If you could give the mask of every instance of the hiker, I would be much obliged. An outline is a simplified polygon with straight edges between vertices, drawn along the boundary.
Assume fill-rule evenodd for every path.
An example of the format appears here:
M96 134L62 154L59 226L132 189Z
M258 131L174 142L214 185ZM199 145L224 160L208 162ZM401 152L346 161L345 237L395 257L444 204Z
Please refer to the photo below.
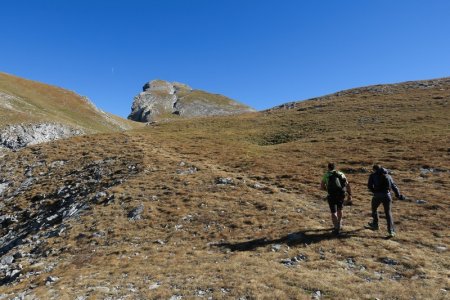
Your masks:
M374 230L379 230L378 219L378 212L377 210L381 203L383 205L387 223L388 237L393 238L396 234L391 210L392 206L392 199L390 191L392 189L397 199L404 200L405 198L400 192L398 187L394 182L392 178L388 173L388 171L378 164L374 164L373 167L373 173L369 176L368 185L369 190L373 193L373 196L371 204L373 222L369 222L367 228Z
M331 217L334 228L333 231L334 234L339 234L342 229L342 221L343 213L342 213L346 192L348 196L347 200L349 204L351 204L352 198L351 188L343 172L337 171L334 163L328 163L328 171L324 175L321 182L321 189L326 190L328 194L327 198L331 213Z

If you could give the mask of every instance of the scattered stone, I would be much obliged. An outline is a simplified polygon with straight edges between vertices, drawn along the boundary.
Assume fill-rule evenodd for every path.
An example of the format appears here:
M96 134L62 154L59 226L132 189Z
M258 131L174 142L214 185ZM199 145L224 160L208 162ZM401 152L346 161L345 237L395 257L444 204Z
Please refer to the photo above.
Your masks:
M438 251L436 252L443 252L447 251L447 247L445 246L437 246L434 248Z
M130 283L128 284L127 285L128 292L129 291L134 293L138 291L138 289L133 285L135 284Z
M391 265L398 265L398 262L396 260L389 258L386 257L382 259L382 261L384 264Z
M428 167L424 167L420 168L420 174L421 176L425 176L429 174L445 173L449 171L445 169L433 168L431 168L427 166Z
M325 260L326 259L324 250L321 248L319 248L319 255L321 260Z
M28 178L23 181L18 190L19 192L22 191L26 190L27 189L33 184L34 178L32 177L30 178Z
M226 185L233 185L234 183L233 179L229 177L225 178L221 177L219 177L215 179L215 183L217 184Z
M9 255L2 257L1 262L2 265L11 265L14 261L14 257L10 255Z
M154 283L149 286L149 289L152 290L159 288L161 286L161 282L158 281Z
M60 167L66 164L67 161L63 160L58 160L54 161L49 165L51 168Z
M349 268L354 268L356 267L356 263L354 259L355 258L350 258L352 257L348 258L347 257L346 262Z
M171 300L181 300L183 297L180 295L173 295L168 299Z
M190 175L196 173L198 171L196 167L192 166L186 169L177 169L176 172L178 175Z
M300 254L296 256L291 258L284 259L280 262L284 265L289 267L294 266L303 261L307 261L308 259L308 257L307 256L303 254Z
M49 285L59 280L59 278L55 276L48 276L46 280L46 285Z
M251 185L252 188L259 189L264 189L265 187L265 186L259 183L253 183L255 184Z
M322 294L320 290L318 290L314 292L312 296L312 299L320 299L322 298Z
M139 205L139 206L131 210L128 214L128 219L136 221L137 220L141 220L142 216L140 215L143 213L144 209L144 205L142 204Z
M92 235L93 238L104 238L106 236L106 232L102 231L97 231L99 232L94 232Z
M199 297L203 297L207 295L207 294L212 292L213 291L209 289L207 290L200 290L200 289L196 291L197 296Z
M194 218L193 216L189 214L190 215L187 215L183 217L182 216L182 220L187 222L191 222Z
M53 271L56 266L56 263L53 263L48 265L44 268L44 270L47 274L48 273L52 271Z
M379 280L383 280L383 273L381 272L374 271L374 276Z
M419 204L425 204L428 202L424 200L416 200L416 203Z
M2 195L7 189L9 185L9 182L2 182L4 183L0 183L0 195Z
M48 220L49 222L54 220L60 216L58 214L54 214L46 218L47 222Z
M94 203L98 203L105 198L106 198L107 194L106 192L102 191L97 193L96 193L92 200Z
M5 284L13 282L20 276L21 272L21 270L19 269L12 269L7 268L7 269L2 271L4 275L2 279L0 279L0 286Z
M272 250L272 251L276 252L280 251L281 247L281 245L279 244L274 244L274 246L273 244L271 248Z

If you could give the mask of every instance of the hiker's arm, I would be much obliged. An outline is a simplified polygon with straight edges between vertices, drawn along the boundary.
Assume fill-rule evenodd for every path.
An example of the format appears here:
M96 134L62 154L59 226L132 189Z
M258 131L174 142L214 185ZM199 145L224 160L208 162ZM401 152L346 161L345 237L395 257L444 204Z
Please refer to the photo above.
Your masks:
M321 183L321 189L323 190L327 190L327 188L324 180L322 180Z
M352 191L350 183L347 182L346 189L347 187L347 200L349 203L350 206L352 202Z
M392 177L389 176L390 184L391 182L391 187L396 197L396 198L400 199L404 197L401 195L398 187L393 180Z
M350 198L352 197L352 189L350 183L347 183L346 189L347 187L347 193Z
M372 173L369 177L368 184L368 188L373 194L374 190L373 176Z

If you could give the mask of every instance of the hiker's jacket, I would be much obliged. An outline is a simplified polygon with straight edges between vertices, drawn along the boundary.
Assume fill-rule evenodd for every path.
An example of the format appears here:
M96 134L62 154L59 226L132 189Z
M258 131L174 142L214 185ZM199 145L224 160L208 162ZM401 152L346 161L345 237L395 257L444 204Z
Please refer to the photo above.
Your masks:
M389 186L383 186L380 181L380 175L382 174L386 174L386 178L388 179L390 184L389 184L395 195L398 199L400 197L400 193L399 189L395 183L390 175L388 175L388 171L386 169L382 168L377 171L378 172L373 173L369 176L368 185L369 190L373 193L376 194L385 194L389 193Z

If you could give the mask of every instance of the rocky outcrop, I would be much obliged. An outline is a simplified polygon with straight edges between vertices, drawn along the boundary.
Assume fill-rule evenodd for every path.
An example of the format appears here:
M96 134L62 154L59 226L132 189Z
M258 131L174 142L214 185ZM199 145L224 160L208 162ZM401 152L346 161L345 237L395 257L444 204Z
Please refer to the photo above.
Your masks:
M154 80L145 84L141 93L135 97L132 105L131 112L128 118L135 121L144 122L149 122L162 119L167 119L175 117L189 117L215 115L227 115L255 111L247 106L221 95L213 94L198 90L194 90L187 85L175 82L171 83L163 80Z
M12 150L17 150L27 146L69 137L83 134L84 132L79 129L75 129L65 125L54 123L41 123L37 124L17 124L8 126L0 130L0 149L4 148Z
M142 171L140 157L130 159L116 152L113 158L81 160L77 157L69 157L65 160L56 160L48 156L42 156L41 149L37 150L30 156L24 148L24 153L18 154L10 152L10 159L0 160L0 228L0 287L28 278L39 276L41 272L50 273L58 264L58 260L49 263L46 258L60 254L60 250L49 245L48 241L57 237L64 236L71 227L71 221L93 207L111 205L116 199L110 188L123 184L128 178L137 174ZM143 210L139 207L133 216L133 220L140 220ZM23 210L15 205L23 200L30 205ZM39 271L34 270L29 267L37 263L46 267ZM106 233L101 231L92 233L91 237L103 237ZM78 233L78 239L90 238L82 233ZM46 283L55 281L53 276L47 276ZM44 183L50 181L56 183L50 187ZM5 299L5 296L0 293L0 299Z

